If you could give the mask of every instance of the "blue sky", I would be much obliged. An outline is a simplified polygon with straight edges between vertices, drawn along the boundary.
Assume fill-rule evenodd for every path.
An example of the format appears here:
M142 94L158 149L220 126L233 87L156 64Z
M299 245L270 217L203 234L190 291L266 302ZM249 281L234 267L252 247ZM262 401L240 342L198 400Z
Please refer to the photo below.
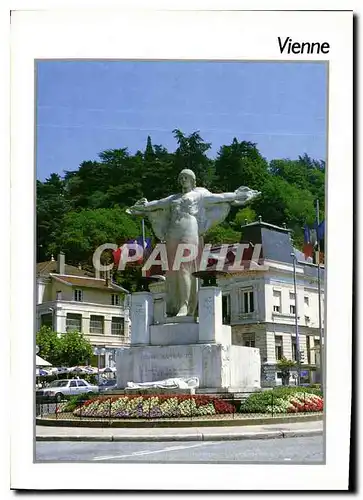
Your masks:
M151 136L153 144L161 144L171 151L175 150L176 144L171 131L177 127L187 134L199 130L203 139L213 144L208 156L214 157L222 144L230 144L233 138L255 142L263 156L270 160L276 158L295 158L305 153L316 159L326 159L326 131L327 69L324 63L221 62L81 61L43 61L37 63L37 178L44 181L53 171L62 175L65 170L77 170L80 163L86 160L97 160L99 153L107 149L127 148L132 153L145 148L147 136Z

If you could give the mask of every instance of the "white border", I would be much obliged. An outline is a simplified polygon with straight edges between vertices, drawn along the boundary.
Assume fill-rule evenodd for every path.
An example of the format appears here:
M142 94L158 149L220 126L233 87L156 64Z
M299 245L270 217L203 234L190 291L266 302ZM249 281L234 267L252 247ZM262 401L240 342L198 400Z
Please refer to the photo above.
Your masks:
M158 489L310 489L346 489L348 472L351 382L351 315L352 163L352 14L348 12L175 12L131 11L117 12L72 9L67 11L14 12L12 18L11 76L12 80L11 95L11 167L12 194L11 199L11 274L11 337L12 387L21 387L21 397L15 390L11 402L11 486L27 488ZM322 40L330 42L328 189L327 319L326 323L327 339L327 462L325 466L249 465L148 465L110 464L105 472L105 464L33 464L33 403L32 399L34 290L34 187L34 58L71 58L238 59L287 59L279 54L276 40L278 35L304 40ZM342 261L342 231L344 231L344 265ZM313 60L305 56L295 56L295 60ZM315 56L314 60L325 60L327 56ZM333 293L338 288L348 293ZM26 8L27 3L16 2ZM304 1L304 10L310 5Z

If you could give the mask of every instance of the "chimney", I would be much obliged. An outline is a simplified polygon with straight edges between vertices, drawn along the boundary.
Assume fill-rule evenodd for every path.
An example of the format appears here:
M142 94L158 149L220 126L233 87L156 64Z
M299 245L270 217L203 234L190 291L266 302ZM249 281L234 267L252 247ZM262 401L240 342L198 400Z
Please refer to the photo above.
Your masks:
M57 265L57 273L63 275L65 274L65 256L63 252L61 252L58 254Z
M105 274L106 285L107 287L111 287L111 273L110 271L106 271Z

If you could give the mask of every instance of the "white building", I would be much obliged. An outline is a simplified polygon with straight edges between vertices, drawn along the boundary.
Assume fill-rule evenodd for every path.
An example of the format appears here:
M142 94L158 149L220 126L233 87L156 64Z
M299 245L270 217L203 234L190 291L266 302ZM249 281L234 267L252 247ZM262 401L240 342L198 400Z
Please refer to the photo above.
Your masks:
M57 261L53 260L37 264L37 301L36 310L37 332L42 325L50 326L59 333L64 334L72 330L80 331L85 337L89 339L93 347L105 348L105 354L100 357L101 368L107 366L113 366L114 360L114 349L121 347L130 343L129 321L128 291L112 282L109 278L101 279L88 276L86 272L76 267L65 264L64 254L60 254ZM95 365L98 361L90 360Z
M281 383L281 374L276 368L276 362L283 357L297 361L297 351L300 350L301 368L301 382L319 382L320 344L318 286L317 266L305 261L304 255L292 246L288 229L275 226L259 221L242 227L242 242L262 244L260 264L264 270L248 270L230 275L218 281L223 293L223 310L224 322L232 326L232 340L233 344L259 348L263 369L261 383L267 386ZM298 343L296 337L295 314L296 303L294 289L293 257L292 252L296 255L297 312L298 318ZM324 266L321 266L321 305L322 331L324 327Z
M283 357L297 361L297 351L301 352L301 383L310 383L319 382L320 344L317 266L307 262L303 254L293 248L288 229L258 221L242 227L242 243L249 244L250 248L244 256L246 270L230 273L217 281L223 292L223 323L232 326L232 344L259 348L262 368L261 385L266 386L278 385L282 383L282 375L276 367L277 361ZM154 319L158 322L162 322L165 315L165 286L164 282L150 284L154 302ZM248 269L254 245L261 244L261 253L259 262L263 270ZM298 344L296 337L294 280L292 251L296 257L296 270L298 318ZM324 327L324 267L321 265L321 306L322 328ZM233 263L234 253L227 253L232 259L225 267L225 271ZM289 382L295 384L295 371ZM218 253L218 248L214 247L213 252Z

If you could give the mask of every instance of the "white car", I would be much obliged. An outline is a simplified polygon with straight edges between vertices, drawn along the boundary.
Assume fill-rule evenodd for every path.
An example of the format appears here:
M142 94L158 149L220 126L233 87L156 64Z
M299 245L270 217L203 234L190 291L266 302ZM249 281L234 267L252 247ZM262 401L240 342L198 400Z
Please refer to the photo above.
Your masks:
M63 398L63 396L78 395L79 394L93 392L98 393L100 388L96 385L89 384L86 380L82 379L62 379L60 380L55 380L46 387L36 391L36 397L39 398L50 399L54 399L57 401L61 401Z

